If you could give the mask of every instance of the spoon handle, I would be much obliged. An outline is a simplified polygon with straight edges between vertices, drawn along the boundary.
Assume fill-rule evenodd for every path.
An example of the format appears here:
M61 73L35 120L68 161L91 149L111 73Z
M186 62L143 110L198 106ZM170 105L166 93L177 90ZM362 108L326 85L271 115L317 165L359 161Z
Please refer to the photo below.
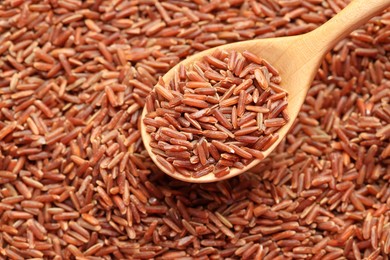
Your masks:
M347 36L356 29L364 24L373 17L390 6L390 0L354 0L335 16L323 25L311 32L307 34L306 43L310 46L310 50L314 56L318 55L322 56L335 46L341 40Z

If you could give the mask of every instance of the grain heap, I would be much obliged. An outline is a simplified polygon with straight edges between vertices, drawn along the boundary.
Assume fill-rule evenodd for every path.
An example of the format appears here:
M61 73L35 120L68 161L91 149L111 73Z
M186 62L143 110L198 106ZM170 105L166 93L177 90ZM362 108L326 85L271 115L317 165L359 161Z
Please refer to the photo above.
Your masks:
M256 38L301 34L317 27L343 8L349 0L198 0L194 1L116 0L81 1L77 0L45 0L39 1L3 0L0 4L0 259L46 258L50 259L101 258L164 259L216 259L221 258L248 259L335 259L343 256L349 259L387 259L390 252L390 146L389 142L390 132L390 12L375 18L342 41L326 56L291 132L270 157L264 160L254 173L247 173L227 181L204 185L193 185L173 180L158 170L148 157L141 142L138 126L140 114L146 97L159 78L181 60L195 52L230 42Z
M146 100L147 115L143 121L153 140L150 145L157 161L172 173L177 173L189 177L198 178L212 173L217 179L227 175L233 167L241 169L256 159L263 160L264 156L261 151L267 150L279 137L277 132L289 119L287 112L287 93L279 85L281 78L277 70L265 60L260 58L247 50L242 53L234 51L223 51L216 49L213 53L194 63L188 69L183 66L176 70L173 79L167 84L161 79Z

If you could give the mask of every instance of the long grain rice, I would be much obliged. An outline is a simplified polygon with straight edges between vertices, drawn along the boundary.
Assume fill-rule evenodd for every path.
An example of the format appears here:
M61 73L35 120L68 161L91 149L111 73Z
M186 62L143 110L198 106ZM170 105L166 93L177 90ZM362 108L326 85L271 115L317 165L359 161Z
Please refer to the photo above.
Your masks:
M216 140L201 142L207 164L212 165L219 161L221 165L214 168L214 174L223 178L239 158L232 147L239 147L259 160L275 134L263 121L275 118L287 118L283 93L273 67L249 52L227 54L220 52L208 59L219 67L215 73L204 73L209 67L200 61L189 72L182 66L171 86L173 98L164 91L150 99L148 94L170 68L195 52L222 44L250 39L299 34L313 29L328 20L350 2L346 0L212 1L82 1L72 0L50 1L16 1L0 2L0 259L7 259L110 259L222 259L387 259L390 253L389 202L390 111L389 98L390 63L389 58L389 12L384 12L354 32L325 56L299 115L286 139L255 169L231 180L205 185L191 185L168 178L152 162L141 143L138 125L143 106L157 114L148 121L150 133L155 133L162 126L177 132L158 133L165 143L150 144L160 153L160 160L174 170L173 161L160 148L195 150L199 135L212 126L228 135L231 144ZM193 109L184 111L179 92L186 88L192 103L204 105L193 98L207 96L201 100L211 105L211 110ZM243 100L252 102L238 108L238 97L242 90L250 94ZM204 75L222 80L221 85L213 88ZM261 89L262 76L270 77L268 90ZM251 135L253 127L265 132L265 137ZM154 100L164 95L172 100L158 104ZM200 164L198 155L190 156L190 164ZM267 99L274 100L276 106L266 107ZM184 112L172 110L170 105L179 106ZM241 127L250 133L236 135ZM220 98L220 109L212 108ZM249 86L248 74L256 87ZM233 74L221 72L226 66ZM180 114L187 113L192 123ZM247 67L244 59L254 63ZM192 124L199 122L200 130ZM184 85L187 76L192 79ZM269 76L262 66L268 67Z
M196 63L192 70L184 70L188 78L183 78L178 81L174 79L167 86L161 79L155 90L148 98L159 107L163 107L164 102L169 102L169 108L181 113L174 115L174 119L169 116L176 126L176 131L161 126L157 121L158 117L155 117L155 111L149 109L144 122L152 130L151 134L156 142L164 141L173 144L161 134L167 135L174 140L179 139L188 140L182 131L186 131L175 121L186 119L194 128L201 130L191 138L198 141L193 141L194 149L189 151L188 157L184 158L182 153L174 155L170 152L171 146L167 145L158 150L158 154L162 156L157 158L159 162L165 165L172 173L172 166L161 157L171 158L176 171L180 173L185 168L185 175L190 174L194 177L201 177L210 172L210 164L217 164L213 171L216 176L226 175L229 171L225 166L233 166L241 168L253 160L253 153L256 159L264 159L263 153L249 152L242 149L246 147L253 148L255 142L244 142L238 145L228 144L240 136L259 138L269 131L275 132L287 122L280 113L287 107L286 92L275 93L272 89L268 89L269 81L263 74L269 75L268 68L272 66L248 51L242 53L221 51L217 49L212 55L205 56L202 61L203 70ZM209 148L200 144L216 140L220 140L215 144L217 149L236 154L241 158L241 162L227 163L226 159L213 155L213 160L209 160ZM279 99L284 99L272 112L272 118L258 117L256 122L252 117L256 117L255 112L263 114L267 117L270 110L265 105L270 106ZM268 93L266 97L261 99L263 106L254 101L253 94L263 95L264 91ZM254 71L249 70L242 77L242 67L260 66ZM190 161L194 156L198 156L202 167L196 167L196 161ZM239 57L238 65L232 65L230 58ZM255 77L260 87L256 88L251 77ZM234 115L225 115L230 109L234 109ZM176 88L172 89L176 85L184 86L178 92ZM278 75L277 71L272 67L274 75ZM277 139L270 138L271 145ZM236 81L241 83L237 85L232 83ZM266 142L263 147L270 146ZM259 64L266 64L262 68ZM190 172L193 166L195 171ZM223 94L219 100L219 94ZM227 84L226 88L221 86Z

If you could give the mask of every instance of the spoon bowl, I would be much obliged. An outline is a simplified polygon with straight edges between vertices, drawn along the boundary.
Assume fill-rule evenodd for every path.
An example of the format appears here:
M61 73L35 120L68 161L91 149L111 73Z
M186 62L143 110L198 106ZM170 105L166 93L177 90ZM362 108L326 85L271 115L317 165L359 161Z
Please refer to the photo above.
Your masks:
M233 43L209 49L198 53L189 57L174 67L163 76L164 82L168 82L172 79L175 72L181 64L187 67L207 55L211 55L216 49L225 50L234 50L238 52L249 51L266 60L279 71L282 78L280 86L288 92L288 101L287 112L290 119L283 127L278 130L279 137L277 141L262 154L266 157L274 150L283 138L287 134L299 112L308 91L325 54L332 48L342 39L349 35L353 31L373 17L390 6L390 0L354 0L338 14L327 22L313 31L302 35L276 38L259 39ZM243 169L231 168L229 174L222 177L217 178L212 173L198 178L188 177L177 172L173 172L162 165L156 158L150 145L152 139L150 135L146 130L143 120L148 112L144 108L141 118L141 133L144 145L150 156L156 165L164 172L172 177L183 181L197 183L207 183L230 178L247 171L258 164L260 160L256 159L247 165Z

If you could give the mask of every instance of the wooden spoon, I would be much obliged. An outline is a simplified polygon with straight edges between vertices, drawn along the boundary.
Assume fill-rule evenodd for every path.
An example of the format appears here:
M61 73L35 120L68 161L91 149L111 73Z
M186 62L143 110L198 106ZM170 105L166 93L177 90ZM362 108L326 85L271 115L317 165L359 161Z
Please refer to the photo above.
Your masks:
M247 41L232 43L217 47L218 49L233 50L241 52L247 50L265 59L276 68L277 68L282 78L281 86L288 91L288 105L287 110L290 117L289 122L278 131L280 138L268 149L264 151L264 155L268 156L288 132L298 114L313 80L325 54L329 51L341 40L346 37L353 31L365 23L371 18L378 14L390 6L390 0L354 0L334 17L318 28L308 33L297 36L251 40ZM157 160L155 155L151 150L150 144L152 140L143 122L147 112L145 108L141 117L141 132L144 145L155 164L163 171L167 174L177 179L188 182L199 183L208 183L233 177L247 171L251 168L258 164L260 160L255 160L242 169L235 168L231 168L230 173L223 177L217 178L211 173L202 177L198 178L187 177L177 172L173 172L161 165ZM163 78L165 82L169 82L180 64L187 66L201 59L206 55L213 53L216 48L212 48L201 52L189 57L166 73Z

